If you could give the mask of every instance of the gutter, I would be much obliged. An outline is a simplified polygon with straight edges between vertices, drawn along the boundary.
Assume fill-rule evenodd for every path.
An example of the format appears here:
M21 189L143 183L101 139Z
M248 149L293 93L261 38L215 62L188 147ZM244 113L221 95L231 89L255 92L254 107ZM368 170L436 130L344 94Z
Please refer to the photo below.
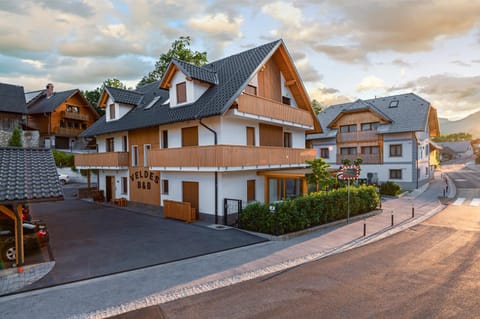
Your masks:
M218 224L218 172L216 171L214 172L215 184L215 224ZM213 129L208 126L202 122L202 118L199 118L199 123L205 128L214 134L214 145L217 145L218 142L217 137L217 132Z

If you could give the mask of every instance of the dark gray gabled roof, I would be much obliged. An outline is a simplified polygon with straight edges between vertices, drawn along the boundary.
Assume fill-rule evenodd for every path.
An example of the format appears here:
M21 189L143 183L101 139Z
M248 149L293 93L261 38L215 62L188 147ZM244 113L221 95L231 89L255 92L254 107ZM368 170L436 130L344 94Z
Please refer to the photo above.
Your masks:
M4 83L0 83L0 112L16 113L25 114L26 112L26 106L24 90L22 86L13 85Z
M136 92L143 94L144 98L140 104L118 120L107 122L104 116L83 132L80 136L92 136L139 128L197 119L205 117L220 115L227 111L265 61L269 59L282 43L281 39L273 42L236 54L208 64L202 67L217 74L219 84L211 86L195 103L170 108L169 103L164 103L168 98L168 91L159 88L160 81L156 82L156 87L152 87L152 83L136 90ZM162 98L155 105L147 110L143 109L154 97L162 94Z
M216 72L207 66L201 67L191 64L181 60L174 58L170 63L175 65L188 77L212 84L218 84L218 78Z
M444 147L449 149L455 153L464 153L468 151L472 151L472 146L471 141L456 141L454 142L439 142L437 143L443 147Z
M330 137L336 133L336 129L329 129L328 125L342 113L347 113L353 110L358 110L362 107L366 109L368 108L377 113L382 115L391 122L388 124L383 124L377 129L378 133L390 133L411 132L424 131L428 126L428 117L430 109L430 103L417 95L413 93L404 94L365 100L359 100L352 102L334 105L328 107L317 116L325 133L317 134L311 134L307 136L308 140L320 138ZM397 107L390 107L392 101L398 101Z
M11 148L0 147L0 181L0 203L5 202L39 201L56 200L63 200L63 191L59 181L57 171L51 150L47 149Z
M337 117L343 113L346 114L350 112L356 111L369 110L381 117L385 120L388 121L392 121L386 114L372 104L367 101L361 100L362 99L357 99L357 100L351 103L344 104L340 112L337 116ZM328 123L329 124L332 122Z
M134 91L123 89L112 87L105 86L104 89L108 92L109 96L113 99L115 103L121 103L125 104L134 105L136 106L139 105L143 97L140 93Z
M73 95L80 90L76 89L69 90L60 92L55 92L51 97L47 98L45 93L43 93L37 98L32 99L27 105L27 112L30 114L49 113L53 112L56 108Z

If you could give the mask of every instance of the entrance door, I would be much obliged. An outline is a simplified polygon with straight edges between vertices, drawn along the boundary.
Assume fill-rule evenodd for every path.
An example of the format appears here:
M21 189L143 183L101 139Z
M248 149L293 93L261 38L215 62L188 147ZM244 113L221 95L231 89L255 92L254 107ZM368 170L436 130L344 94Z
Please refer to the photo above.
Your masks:
M113 197L114 199L115 187L115 177L113 176L106 176L106 194L105 194L107 203L108 202L110 202Z
M182 201L184 202L188 202L190 203L192 208L195 208L196 219L198 219L198 214L199 214L198 210L199 202L199 187L198 182L191 182L183 181L182 184L183 197Z

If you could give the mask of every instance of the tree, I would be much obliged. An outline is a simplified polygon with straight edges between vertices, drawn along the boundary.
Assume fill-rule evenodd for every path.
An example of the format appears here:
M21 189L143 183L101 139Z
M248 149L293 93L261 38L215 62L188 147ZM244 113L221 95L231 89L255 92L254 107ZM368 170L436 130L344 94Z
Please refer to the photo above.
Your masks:
M433 141L436 142L446 142L465 141L470 141L473 139L472 134L468 133L461 132L459 133L454 133L446 135L441 135L433 138Z
M8 142L8 146L15 147L23 147L22 139L20 130L17 124L14 129L10 138Z
M149 73L145 76L142 79L137 85L137 87L153 82L161 79L167 68L172 58L176 58L186 62L188 62L198 66L201 66L207 63L207 52L192 51L190 48L191 38L188 36L182 36L173 42L168 52L160 55L158 60L155 64L154 70Z
M103 90L103 86L115 87L116 88L126 89L126 85L119 80L115 78L111 78L104 81L102 87L98 87L92 91L86 90L82 92L85 97L89 102L95 109L100 116L104 115L105 111L104 109L99 107L98 104L97 104L101 96Z
M316 115L320 114L319 113L323 111L324 107L318 100L314 99L313 99L311 103L313 109Z
M330 167L323 158L317 158L313 160L308 160L305 162L311 166L312 170L312 174L309 174L306 176L308 184L315 185L317 191L322 188L329 185L333 181L330 177L330 173L328 171L328 167Z

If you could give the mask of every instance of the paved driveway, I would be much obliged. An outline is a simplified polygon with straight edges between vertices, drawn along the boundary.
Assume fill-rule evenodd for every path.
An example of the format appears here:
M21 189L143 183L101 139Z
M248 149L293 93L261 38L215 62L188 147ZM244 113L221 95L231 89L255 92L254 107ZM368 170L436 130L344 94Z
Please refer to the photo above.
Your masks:
M120 208L105 206L67 197L65 201L59 202L39 203L31 205L32 216L47 223L50 234L50 247L57 265L46 277L25 289L45 287L90 278L183 259L262 242L264 239L234 229L214 230L203 224L187 224L183 222L131 212Z

